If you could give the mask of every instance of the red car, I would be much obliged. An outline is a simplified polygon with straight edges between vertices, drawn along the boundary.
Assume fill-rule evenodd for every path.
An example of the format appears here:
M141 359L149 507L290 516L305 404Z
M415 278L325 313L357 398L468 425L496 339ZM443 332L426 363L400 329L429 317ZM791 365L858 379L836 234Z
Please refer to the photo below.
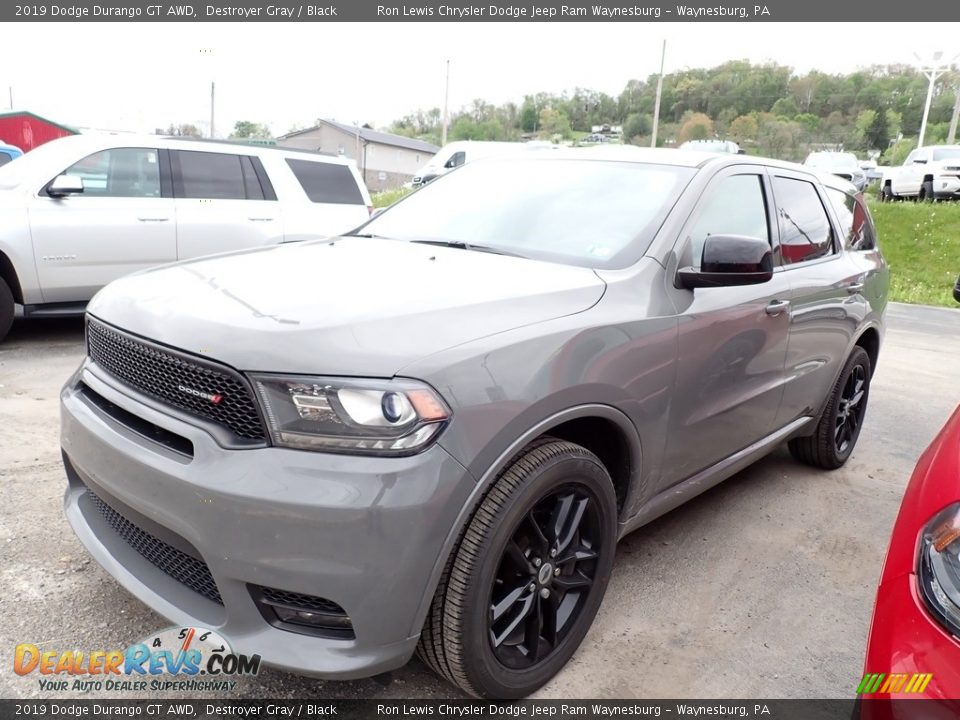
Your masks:
M858 691L863 699L886 698L960 699L960 411L959 407L920 459L908 485L895 526L880 581L867 648L863 680Z

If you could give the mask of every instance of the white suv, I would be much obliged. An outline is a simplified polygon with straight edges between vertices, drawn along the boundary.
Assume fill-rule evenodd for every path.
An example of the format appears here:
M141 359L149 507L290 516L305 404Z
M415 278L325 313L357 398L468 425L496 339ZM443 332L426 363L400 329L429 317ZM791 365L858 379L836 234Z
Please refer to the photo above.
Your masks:
M369 194L352 161L308 152L242 144L128 135L79 135L53 141L0 168L0 340L12 325L15 304L23 304L24 317L81 313L87 302L100 288L120 276L152 266L214 253L343 234L368 220L372 207Z
M919 148L910 153L901 167L893 169L883 180L882 199L887 200L899 197L914 197L921 200L960 198L960 145L939 145Z

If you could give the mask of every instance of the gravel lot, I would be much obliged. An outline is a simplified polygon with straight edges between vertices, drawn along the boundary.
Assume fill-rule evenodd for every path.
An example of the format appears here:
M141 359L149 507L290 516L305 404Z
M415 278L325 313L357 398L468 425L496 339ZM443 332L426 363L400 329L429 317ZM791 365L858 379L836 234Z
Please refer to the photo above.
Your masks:
M893 304L865 425L857 450L845 469L828 474L799 467L783 449L685 506L628 537L619 548L614 577L596 623L571 664L538 695L543 698L658 697L851 697L860 679L864 646L879 571L902 492L916 459L960 399L960 311ZM53 649L119 649L168 624L128 594L88 558L62 516L63 477L58 448L58 390L83 357L81 321L19 322L0 348L0 608L0 697L40 697L36 674L21 678L11 671L15 644L29 641ZM414 660L386 681L324 682L270 670L240 682L230 697L399 698L455 697L454 691Z

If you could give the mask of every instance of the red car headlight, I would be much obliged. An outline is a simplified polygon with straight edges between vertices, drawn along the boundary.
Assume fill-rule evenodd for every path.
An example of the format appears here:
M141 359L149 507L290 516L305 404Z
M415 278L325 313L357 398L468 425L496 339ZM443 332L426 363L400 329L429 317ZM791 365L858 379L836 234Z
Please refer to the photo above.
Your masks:
M937 514L926 526L921 539L919 565L919 580L922 597L931 613L955 636L960 638L960 502Z

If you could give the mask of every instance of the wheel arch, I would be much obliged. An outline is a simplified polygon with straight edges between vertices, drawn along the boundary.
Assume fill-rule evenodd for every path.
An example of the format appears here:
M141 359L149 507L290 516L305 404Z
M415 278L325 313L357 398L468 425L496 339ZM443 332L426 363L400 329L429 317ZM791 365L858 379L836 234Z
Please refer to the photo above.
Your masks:
M476 484L444 542L420 602L410 635L415 635L420 632L447 562L469 522L500 474L524 447L541 437L552 436L582 445L595 454L604 464L613 479L617 500L619 520L623 521L623 513L633 505L635 497L641 490L642 447L638 431L627 415L615 407L604 404L585 404L567 408L555 413L530 427L497 455L496 459L476 480ZM607 431L610 435L596 436L601 431Z
M876 367L882 335L880 327L877 323L869 323L864 326L851 342L829 387L833 388L841 374L846 363L855 347L861 347L867 352L871 365L871 380ZM815 428L829 404L830 396L829 391L811 424L807 427Z
M14 302L22 304L24 301L22 289L17 273L11 260L7 254L0 250L0 277L7 283L14 297Z

